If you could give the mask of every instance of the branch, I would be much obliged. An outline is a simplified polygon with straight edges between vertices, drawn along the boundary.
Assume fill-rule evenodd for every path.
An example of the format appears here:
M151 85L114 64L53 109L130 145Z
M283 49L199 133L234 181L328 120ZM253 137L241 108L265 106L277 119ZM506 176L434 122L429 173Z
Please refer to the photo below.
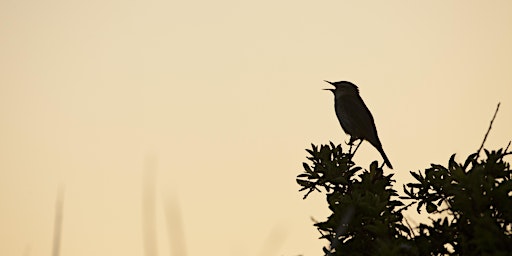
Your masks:
M504 151L504 154L506 154L508 150L509 146L510 146L512 141L509 141L509 142L507 146Z
M410 203L411 204L406 205L403 207L397 210L396 212L400 213L401 212L408 209L409 207L417 203L418 202L414 201Z
M413 239L416 235L416 234L413 228L409 222L407 218L404 218L404 220L406 224L409 229L410 233L409 231L409 234L407 234L410 239ZM418 234L419 236L419 231Z
M477 158L484 146L484 144L490 131L492 127L492 125L495 119L499 109L501 103L498 103L493 117L491 121L488 129L485 135L481 145L480 147L477 151L477 153L475 157Z

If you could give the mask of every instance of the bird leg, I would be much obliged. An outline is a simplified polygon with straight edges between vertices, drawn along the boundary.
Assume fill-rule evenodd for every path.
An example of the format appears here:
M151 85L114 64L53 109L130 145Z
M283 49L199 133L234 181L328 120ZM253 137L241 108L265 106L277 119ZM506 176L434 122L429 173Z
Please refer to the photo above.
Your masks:
M350 142L345 142L346 145L350 146L349 150L349 154L351 154L353 144L354 140L352 140L352 136L349 141Z
M347 143L346 144L350 146L349 150L349 154L352 155L356 152L360 144L362 143L362 139L361 139L351 136L349 142ZM354 151L355 152L352 152L352 148L354 144L354 143L356 140L360 140L361 141L358 145Z
M357 139L360 141L356 148L355 149L353 153L352 151L352 155L354 155L361 144L362 144L363 140L364 139Z

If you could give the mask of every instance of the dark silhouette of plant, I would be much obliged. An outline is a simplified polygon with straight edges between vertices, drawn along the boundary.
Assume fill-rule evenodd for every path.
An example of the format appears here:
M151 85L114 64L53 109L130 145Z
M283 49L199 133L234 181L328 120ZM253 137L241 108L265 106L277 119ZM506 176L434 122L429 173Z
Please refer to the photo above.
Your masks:
M443 254L464 255L510 255L512 251L512 186L510 164L504 161L504 156L512 153L501 149L495 151L485 151L486 159L482 160L475 159L475 154L470 155L462 166L454 160L455 154L449 159L448 168L436 164L425 170L424 174L411 172L416 182L405 185L403 190L406 194L403 199L416 201L418 213L424 205L428 213L442 213L448 216L443 219L434 220L431 225L420 224L418 234L414 239L422 255L428 255L432 252L437 255Z
M463 164L455 162L455 154L450 157L447 167L435 163L424 171L410 172L415 181L403 186L404 194L400 198L392 186L395 182L392 178L393 174L385 175L376 162L371 163L368 170L356 166L352 161L353 154L343 152L341 145L312 145L312 149L306 149L310 163L303 163L305 172L297 176L297 182L301 187L300 191L307 191L304 198L314 191L325 192L331 214L325 221L314 224L321 234L320 239L328 240L328 245L323 248L324 256L335 255L512 255L512 175L509 163L504 160L505 156L512 154L508 148L490 151L484 149L485 155L481 160L479 156L492 125L492 122L479 150L467 157ZM414 205L419 213L425 211L429 215L430 223L421 223L416 227L411 227L401 212Z
M307 190L306 198L311 192L325 190L327 194L327 201L332 214L324 221L315 224L321 234L321 238L329 241L329 246L323 248L325 255L407 255L411 247L411 241L407 239L406 234L410 233L409 228L403 224L403 216L399 207L404 204L392 198L397 198L397 193L392 187L392 174L384 175L382 169L378 167L376 162L371 163L369 170L363 170L351 161L352 155L348 153L343 153L341 146L330 143L330 145L312 146L311 150L307 150L310 155L311 166L304 162L305 173L299 175L297 181L302 186L301 190Z
M382 169L374 161L367 171L351 162L352 155L342 152L341 145L329 145L313 146L308 151L311 164L304 163L304 173L298 175L297 181L303 191L307 191L305 198L313 191L325 191L331 215L325 221L314 224L321 233L321 239L329 240L329 246L323 248L325 255L509 255L512 250L512 186L510 166L503 158L512 153L502 149L495 151L485 151L486 156L485 160L478 160L475 154L470 155L463 164L456 163L454 154L450 159L447 167L435 164L423 172L411 172L415 182L404 185L405 196L399 197L393 187L393 174L384 175ZM410 227L404 219L402 212L408 207L415 204L419 213L424 207L428 214L444 213L445 217L432 217L430 224L421 223L417 228ZM406 207L401 200L412 201Z

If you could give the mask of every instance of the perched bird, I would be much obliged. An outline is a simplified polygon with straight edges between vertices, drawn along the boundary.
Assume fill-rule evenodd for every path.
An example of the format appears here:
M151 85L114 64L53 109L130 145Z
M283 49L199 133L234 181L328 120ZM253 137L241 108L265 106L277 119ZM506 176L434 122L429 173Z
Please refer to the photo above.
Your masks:
M335 99L335 111L342 128L345 132L347 134L351 136L350 143L352 143L356 140L366 140L378 150L382 156L386 165L392 170L392 166L384 151L381 143L379 139L373 117L369 110L360 96L358 87L353 83L346 81L333 82L325 81L335 87L335 89L323 89L333 92Z

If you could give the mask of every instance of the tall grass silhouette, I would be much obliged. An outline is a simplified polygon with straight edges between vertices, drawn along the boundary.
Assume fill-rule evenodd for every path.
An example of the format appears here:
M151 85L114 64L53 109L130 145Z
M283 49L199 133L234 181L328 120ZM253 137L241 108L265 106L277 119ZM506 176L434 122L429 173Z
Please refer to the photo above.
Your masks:
M156 158L152 156L147 156L145 164L145 168L143 176L142 203L142 211L143 239L144 251L146 256L157 256L158 254L157 236L156 229L155 204L155 196L156 162Z
M57 196L55 208L54 230L53 238L52 255L53 256L59 256L60 254L60 248L62 232L63 209L64 195L64 188L65 187L61 186L58 191Z

